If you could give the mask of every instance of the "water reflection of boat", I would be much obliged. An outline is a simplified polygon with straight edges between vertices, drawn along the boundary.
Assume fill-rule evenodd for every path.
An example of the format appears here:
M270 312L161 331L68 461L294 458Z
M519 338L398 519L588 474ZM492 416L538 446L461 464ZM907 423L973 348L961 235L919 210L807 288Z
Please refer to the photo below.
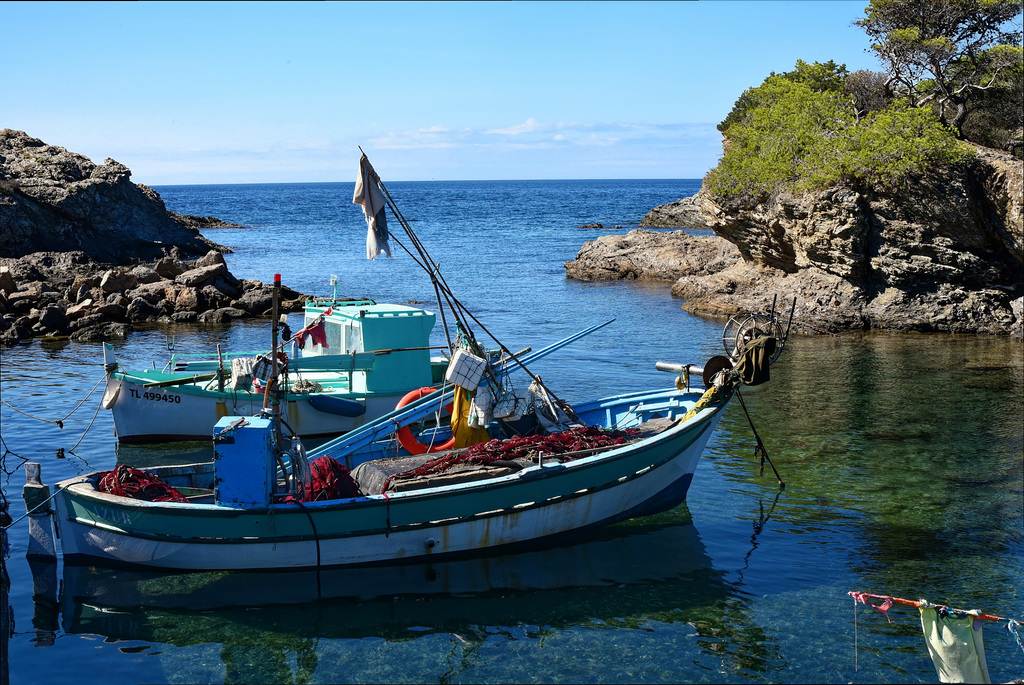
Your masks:
M225 572L171 573L93 566L65 565L62 610L63 629L70 633L98 634L112 639L153 641L180 646L208 642L229 644L236 637L248 644L262 633L287 634L300 638L384 636L398 638L423 634L424 628L456 630L467 625L515 625L562 626L592 619L634 617L665 613L663 621L692 620L692 610L712 606L727 594L720 573L715 570L693 525L666 526L626 524L591 533L586 540L570 546L528 549L519 553L431 563L358 567L290 572Z

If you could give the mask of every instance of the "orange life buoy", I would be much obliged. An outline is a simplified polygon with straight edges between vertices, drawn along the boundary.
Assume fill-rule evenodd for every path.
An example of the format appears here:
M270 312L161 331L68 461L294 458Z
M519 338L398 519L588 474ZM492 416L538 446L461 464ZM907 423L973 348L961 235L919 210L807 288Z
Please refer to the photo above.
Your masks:
M417 440L408 426L403 426L397 432L396 436L399 442L410 454L417 455L441 451L453 448L455 440L454 436L446 442L428 447ZM396 404L396 410L437 390L431 387L423 387L409 392ZM451 403L444 408L450 413L453 407Z

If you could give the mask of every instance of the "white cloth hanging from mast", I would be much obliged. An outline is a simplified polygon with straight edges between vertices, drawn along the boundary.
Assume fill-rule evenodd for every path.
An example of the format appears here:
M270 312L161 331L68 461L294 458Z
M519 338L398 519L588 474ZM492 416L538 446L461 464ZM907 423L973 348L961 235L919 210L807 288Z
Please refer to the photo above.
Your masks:
M374 175L366 156L362 155L360 159L360 166L352 202L361 206L368 225L368 230L366 242L368 260L374 260L381 254L391 257L388 241L389 235L385 212L386 201L384 196L374 179Z

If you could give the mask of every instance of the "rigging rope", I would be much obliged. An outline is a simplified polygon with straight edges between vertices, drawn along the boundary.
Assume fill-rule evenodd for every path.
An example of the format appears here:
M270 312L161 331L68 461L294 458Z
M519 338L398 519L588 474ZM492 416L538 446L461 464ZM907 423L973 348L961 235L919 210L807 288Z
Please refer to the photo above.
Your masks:
M58 428L63 429L63 422L69 418L89 399L99 386L100 384L109 379L110 374L108 373L103 376L83 399L66 415L62 419L54 420L46 419L29 414L13 406L5 400L0 399L3 404L12 410L29 418L42 422L56 424Z

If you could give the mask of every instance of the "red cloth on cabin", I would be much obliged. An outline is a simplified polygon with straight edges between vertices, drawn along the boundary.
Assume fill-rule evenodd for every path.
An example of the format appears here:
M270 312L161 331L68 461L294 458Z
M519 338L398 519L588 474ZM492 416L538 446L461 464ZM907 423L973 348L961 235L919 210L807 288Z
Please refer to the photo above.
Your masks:
M317 323L313 324L303 329L296 334L295 338L300 348L305 346L305 339L307 335L311 338L314 344L318 344L325 348L328 348L325 329L325 325L323 319L319 319Z
M305 327L297 333L294 337L300 348L304 346L305 337L309 335L314 343L320 345L325 348L329 348L326 337L324 318L333 314L333 306L330 306L316 321L316 322Z

